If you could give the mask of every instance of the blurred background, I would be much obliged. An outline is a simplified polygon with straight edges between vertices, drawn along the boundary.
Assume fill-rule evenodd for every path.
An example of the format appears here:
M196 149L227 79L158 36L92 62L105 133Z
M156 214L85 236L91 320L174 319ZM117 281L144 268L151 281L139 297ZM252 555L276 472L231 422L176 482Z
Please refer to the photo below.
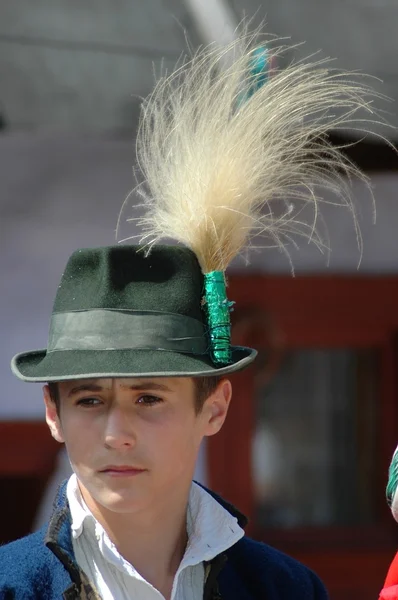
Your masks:
M171 69L190 43L192 48L208 42L228 43L243 16L253 19L253 27L266 20L266 31L302 44L289 54L286 61L317 53L335 58L334 67L371 73L374 87L394 101L378 105L394 128L376 130L395 144L398 139L397 3L390 0L156 0L69 0L3 0L0 4L0 267L1 271L0 422L0 544L31 531L45 519L54 486L70 471L67 460L45 429L40 385L22 384L12 376L8 365L15 352L46 347L49 315L60 275L70 253L77 247L114 244L117 216L124 200L133 187L134 143L141 98L150 92L160 67ZM291 252L296 274L292 279L288 258L276 250L253 251L249 266L238 260L229 273L230 298L236 301L234 342L260 348L259 359L251 369L234 376L234 400L225 429L202 450L196 477L224 495L250 517L249 533L290 553L318 571L329 588L332 600L375 599L398 542L397 528L383 500L388 464L398 439L397 352L398 310L398 158L385 142L357 138L353 131L329 133L333 143L358 142L346 152L370 176L377 205L377 221L374 225L372 202L363 184L352 182L365 247L361 262L351 215L329 204L323 207L332 249L329 258L304 242ZM120 237L135 235L133 226L122 222Z

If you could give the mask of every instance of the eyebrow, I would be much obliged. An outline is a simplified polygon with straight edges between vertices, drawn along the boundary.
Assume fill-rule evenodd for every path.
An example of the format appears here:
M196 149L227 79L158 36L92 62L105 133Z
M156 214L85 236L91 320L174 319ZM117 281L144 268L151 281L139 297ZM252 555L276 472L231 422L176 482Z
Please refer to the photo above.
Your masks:
M71 389L68 393L68 397L69 397L81 391L98 392L104 390L101 386L93 384L82 384Z
M127 386L122 386L133 391L144 391L151 390L166 391L171 392L170 388L163 384L158 383L154 382L144 382L139 384L134 384ZM82 391L95 392L100 392L104 390L102 386L95 384L82 384L71 389L68 393L68 397Z

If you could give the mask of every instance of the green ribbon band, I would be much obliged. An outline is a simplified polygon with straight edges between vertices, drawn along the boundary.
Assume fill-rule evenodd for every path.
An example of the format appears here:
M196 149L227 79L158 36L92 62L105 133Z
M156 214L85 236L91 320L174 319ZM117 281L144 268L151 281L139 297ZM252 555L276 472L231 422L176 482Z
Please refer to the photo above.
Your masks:
M206 312L208 327L208 333L210 340L212 361L218 365L226 365L232 363L231 348L231 332L230 313L233 302L228 301L226 290L225 277L223 271L214 271L204 275L204 308Z
M131 349L149 349L162 350L201 355L207 354L209 344L203 324L196 319L182 315L164 312L104 309L92 309L88 310L54 313L51 322L47 352L74 350L108 350Z

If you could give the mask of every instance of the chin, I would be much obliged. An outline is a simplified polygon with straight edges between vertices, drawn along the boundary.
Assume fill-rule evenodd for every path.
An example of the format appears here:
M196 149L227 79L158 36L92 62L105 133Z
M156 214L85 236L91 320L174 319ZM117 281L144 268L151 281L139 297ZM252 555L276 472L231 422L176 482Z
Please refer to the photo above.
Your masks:
M120 485L116 486L107 486L95 491L91 494L94 500L108 510L121 513L134 512L139 511L150 503L150 495L147 490L140 489L140 486L124 485L125 486Z

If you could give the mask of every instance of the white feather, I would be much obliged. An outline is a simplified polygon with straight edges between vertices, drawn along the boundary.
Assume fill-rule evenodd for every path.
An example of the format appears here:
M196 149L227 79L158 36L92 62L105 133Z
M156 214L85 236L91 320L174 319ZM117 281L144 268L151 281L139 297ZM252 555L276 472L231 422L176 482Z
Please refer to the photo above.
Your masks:
M355 124L365 110L370 116L368 121L356 125L365 130L375 117L371 102L377 96L358 74L343 73L330 69L324 60L295 63L273 74L269 80L245 102L241 102L242 94L252 83L249 77L251 50L263 42L256 34L242 33L228 48L206 47L184 63L170 76L162 78L149 98L144 102L137 142L137 158L144 180L143 195L146 214L138 221L144 233L140 242L150 246L163 238L172 238L191 248L197 256L203 271L224 270L235 256L250 245L253 237L265 236L284 250L297 234L307 237L322 249L323 241L318 231L319 207L324 189L332 190L337 202L352 213L360 245L361 239L350 191L350 178L359 176L370 188L368 178L337 149L327 142L327 132ZM267 50L276 57L285 51L286 47L271 48ZM309 204L313 216L309 220L301 216ZM225 68L226 55L230 65Z

